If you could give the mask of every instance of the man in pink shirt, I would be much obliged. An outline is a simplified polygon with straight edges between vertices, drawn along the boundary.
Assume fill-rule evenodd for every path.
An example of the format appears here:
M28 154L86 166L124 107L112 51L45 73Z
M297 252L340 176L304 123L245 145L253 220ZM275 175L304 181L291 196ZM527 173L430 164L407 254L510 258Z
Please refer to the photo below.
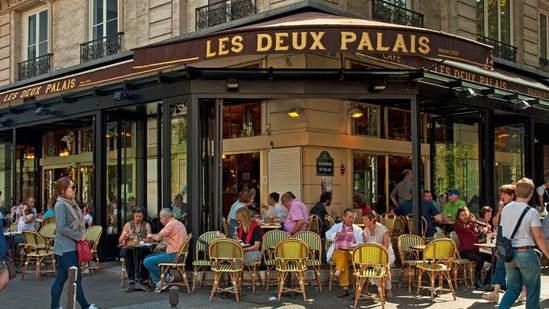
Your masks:
M282 195L281 199L281 203L288 209L288 214L284 222L284 230L291 236L299 231L302 231L307 229L309 218L307 207L304 203L298 201L293 193L288 191Z
M172 211L168 208L161 209L159 216L160 220L164 227L158 234L148 234L147 238L156 241L166 240L167 245L166 252L160 252L149 255L144 259L143 264L149 271L152 279L156 286L155 292L160 292L160 275L161 271L158 265L160 263L169 263L173 262L180 246L181 246L187 237L187 232L185 226L179 221L173 217ZM173 281L173 276L167 274L163 281L168 283ZM168 288L165 284L162 289Z

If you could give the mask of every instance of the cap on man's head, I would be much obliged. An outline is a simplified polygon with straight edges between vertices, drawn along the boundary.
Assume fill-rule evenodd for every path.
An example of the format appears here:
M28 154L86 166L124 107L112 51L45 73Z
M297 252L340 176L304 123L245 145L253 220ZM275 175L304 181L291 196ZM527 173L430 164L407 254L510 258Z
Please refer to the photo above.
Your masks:
M409 174L407 173L411 173L413 172L409 169L404 169L406 170L403 170L402 174L405 175Z
M460 193L457 189L453 188L455 189L451 189L447 191L447 195L449 196L454 195L454 194L459 196L460 194Z

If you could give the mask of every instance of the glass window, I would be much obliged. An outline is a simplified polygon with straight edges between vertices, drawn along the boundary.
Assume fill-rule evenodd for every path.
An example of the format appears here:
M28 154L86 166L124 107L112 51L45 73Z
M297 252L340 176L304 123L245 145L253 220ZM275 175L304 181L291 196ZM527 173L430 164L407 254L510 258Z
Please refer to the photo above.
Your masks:
M511 1L507 0L499 0L495 1L491 0L477 0L477 34L483 36L511 45L512 45L511 20Z
M48 14L46 9L41 11L32 13L27 16L27 59L33 59L40 56L44 55L48 53Z
M92 35L91 39L95 40L116 34L118 31L118 0L92 0L91 17L91 25L92 29L91 34Z
M379 111L379 107L375 107L369 106L362 104L358 104L354 106L353 114L349 115L354 119L354 134L362 135L375 136L379 136L379 118L380 114ZM362 116L359 116L361 112ZM352 115L357 115L356 117Z
M541 14L540 15L540 39L539 37L540 43L540 57L546 59L548 59L548 32L547 15Z
M388 108L387 119L387 138L390 139L404 141L411 141L411 113L408 111L390 108Z
M255 136L261 134L261 103L249 103L251 104L229 105L223 107L223 138L234 138Z

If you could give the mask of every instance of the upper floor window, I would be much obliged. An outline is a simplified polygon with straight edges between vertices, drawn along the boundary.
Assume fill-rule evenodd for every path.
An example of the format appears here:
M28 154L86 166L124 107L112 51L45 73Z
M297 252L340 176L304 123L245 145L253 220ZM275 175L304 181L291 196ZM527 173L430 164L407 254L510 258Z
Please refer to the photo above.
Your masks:
M375 106L369 106L361 104L356 104L351 111L350 115L354 120L354 134L362 135L375 136L379 137L380 125L379 121L380 117L380 108Z
M27 38L26 42L27 47L27 51L26 55L27 59L32 59L48 54L48 13L47 9L45 9L40 11L31 13L32 14L27 15Z
M476 0L477 12L477 34L495 40L511 45L512 45L512 38L511 7L512 3L508 0Z
M539 26L540 32L539 30L540 35L539 42L540 46L539 57L547 60L548 58L548 35L549 37L548 28L549 28L548 21L548 16L544 14L540 14L539 17L540 24Z
M91 39L94 40L100 39L109 36L118 34L118 0L91 0L92 4L91 13Z

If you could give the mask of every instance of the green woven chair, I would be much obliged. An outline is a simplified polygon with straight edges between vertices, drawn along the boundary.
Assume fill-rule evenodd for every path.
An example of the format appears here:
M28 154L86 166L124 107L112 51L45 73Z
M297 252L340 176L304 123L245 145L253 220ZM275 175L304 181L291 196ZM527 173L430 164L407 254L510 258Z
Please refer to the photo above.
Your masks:
M81 267L83 272L86 269L90 270L94 269L101 270L101 267L97 247L98 249L99 242L104 228L100 225L91 225L86 231L87 239L90 244L91 250L93 257L92 261L83 262ZM92 262L95 264L92 266Z
M192 233L187 236L187 237L180 247L178 252L175 257L173 262L169 263L159 263L158 265L161 269L161 274L160 287L159 291L161 291L164 284L165 274L168 273L172 269L176 269L181 277L181 282L174 282L166 284L169 286L173 285L180 286L186 286L189 294L190 292L189 285L186 274L186 261L188 254L190 242L192 238Z
M220 238L212 241L209 247L209 254L211 265L211 269L214 274L214 283L211 291L210 302L211 302L215 293L220 292L234 293L237 303L239 300L239 295L241 288L241 280L243 268L243 252L242 247L238 241L230 238ZM233 289L224 289L219 287L219 283L220 279L223 274L228 274L229 278L233 285Z
M303 240L307 245L309 249L309 257L306 262L306 266L313 268L318 285L319 291L322 291L322 287L321 280L320 271L322 264L321 256L322 252L322 242L320 236L314 232L310 231L301 231L296 233L293 237L299 239Z
M268 292L270 281L270 275L271 271L275 268L274 249L277 244L284 240L289 238L289 235L285 232L281 230L272 230L267 232L263 235L262 244L262 248L263 260L266 267L266 271L265 282L266 289Z
M398 237L397 244L397 248L401 263L401 266L399 278L399 289L401 286L401 282L403 278L405 268L407 271L408 283L408 287L409 293L411 293L412 279L414 275L416 267L423 261L419 259L418 251L411 248L413 246L424 245L424 239L420 236L412 234L403 234Z
M474 275L475 271L475 267L474 262L466 258L461 258L459 250L460 244L458 236L456 231L450 232L450 237L456 245L456 252L453 261L454 284L457 289L457 280L463 280L466 287L469 287L468 278L472 288L474 286L474 281L475 277ZM463 276L461 278L458 275L461 269Z
M359 300L362 299L372 299L373 297L367 293L367 289L363 286L368 284L370 278L376 281L378 292L378 297L381 303L382 308L384 308L385 300L385 281L390 278L389 258L387 250L384 246L374 243L360 244L352 251L353 271L353 275L355 278L355 297L354 308L356 308Z
M200 271L204 271L210 267L210 260L208 254L208 249L211 242L216 239L225 237L222 233L221 235L216 231L210 231L202 234L197 240L195 248L195 261L192 262L193 268L193 284L192 291L194 292L197 281L198 273ZM205 272L200 283L203 287Z
M435 291L450 291L454 300L456 300L455 291L452 284L451 272L456 249L456 245L452 239L437 239L426 245L426 248L423 252L422 264L417 265L418 271L418 279L417 292L418 296L421 288L428 288L430 291L430 298L433 299ZM421 283L422 282L421 278L424 273L428 274L430 280L430 286L422 286ZM443 287L443 279L445 278L448 285L448 289ZM439 287L435 287L435 279L439 278Z
M22 234L24 241L24 248L26 255L24 263L24 268L22 272L21 280L23 280L26 273L29 273L28 268L28 264L35 263L35 281L38 281L42 273L56 273L56 268L55 257L53 249L49 247L43 237L39 233L28 230L24 230ZM43 270L41 266L46 260L51 263L52 269L50 270Z
M307 269L307 265L306 261L309 257L309 250L306 243L299 239L293 238L289 238L282 241L276 245L274 255L275 261L275 265L278 275L278 301L280 301L281 294L285 292L292 292L301 293L305 302L307 301L304 283L304 274ZM299 284L294 288L285 286L286 279L290 274L294 274Z

